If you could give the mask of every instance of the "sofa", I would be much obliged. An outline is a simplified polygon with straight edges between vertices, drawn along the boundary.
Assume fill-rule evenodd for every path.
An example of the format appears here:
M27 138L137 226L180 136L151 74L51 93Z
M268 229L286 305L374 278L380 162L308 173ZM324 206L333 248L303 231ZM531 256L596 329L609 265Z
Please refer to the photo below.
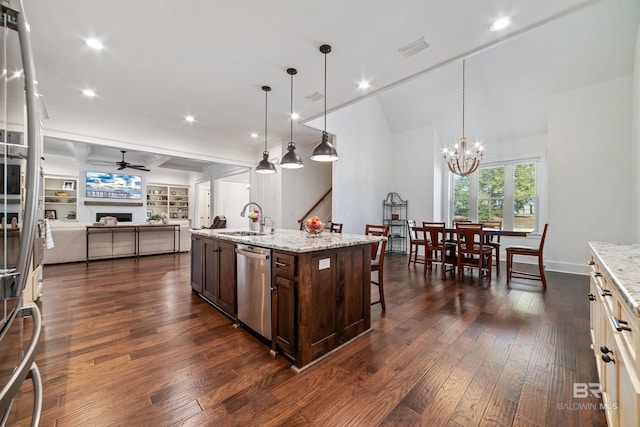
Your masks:
M94 224L69 221L48 221L53 241L55 247L44 250L44 264L52 264L85 261L87 254L87 237L86 226ZM135 256L135 233L130 227L104 227L104 229L92 231L89 238L90 259ZM173 252L174 233L171 229L146 227L139 234L139 242L138 255ZM170 221L180 226L179 245L177 240L175 249L184 252L190 251L191 239L189 221L185 220ZM137 225L146 226L146 223L141 223L120 222L119 226L126 226Z

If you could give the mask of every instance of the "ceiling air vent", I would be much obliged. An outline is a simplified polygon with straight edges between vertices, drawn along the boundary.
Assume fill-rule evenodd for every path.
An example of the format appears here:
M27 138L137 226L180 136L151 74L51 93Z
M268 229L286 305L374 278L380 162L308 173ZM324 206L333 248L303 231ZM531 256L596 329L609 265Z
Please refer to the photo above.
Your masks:
M324 97L325 96L321 93L317 91L316 92L312 94L305 97L306 99L310 101L315 102L322 100Z
M403 56L408 57L412 56L417 53L426 49L430 46L425 42L424 37L423 37L405 46L398 49Z

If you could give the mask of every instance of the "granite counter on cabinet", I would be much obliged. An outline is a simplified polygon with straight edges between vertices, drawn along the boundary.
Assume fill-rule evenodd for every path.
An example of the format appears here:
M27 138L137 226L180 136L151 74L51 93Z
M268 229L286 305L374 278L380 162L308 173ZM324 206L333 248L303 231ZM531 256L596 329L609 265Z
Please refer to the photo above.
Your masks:
M640 245L630 245L599 242L589 242L590 247L603 266L622 297L634 315L640 317Z
M300 370L370 330L371 320L371 243L385 239L380 237L323 232L319 237L308 237L304 231L290 230L276 230L274 234L244 236L232 234L238 230L192 229L192 291L204 296L218 308L237 321L237 301L231 299L236 293L235 256L231 256L235 244L245 244L271 249L271 351L278 352L292 361L295 369ZM226 288L230 284L232 289Z
M230 233L248 231L237 229L193 229L192 234L240 243L281 250L299 253L333 249L341 247L354 246L380 241L386 239L382 237L351 234L333 233L326 231L315 237L311 237L304 231L282 229L278 229L272 234L268 232L259 235L241 236L235 235Z

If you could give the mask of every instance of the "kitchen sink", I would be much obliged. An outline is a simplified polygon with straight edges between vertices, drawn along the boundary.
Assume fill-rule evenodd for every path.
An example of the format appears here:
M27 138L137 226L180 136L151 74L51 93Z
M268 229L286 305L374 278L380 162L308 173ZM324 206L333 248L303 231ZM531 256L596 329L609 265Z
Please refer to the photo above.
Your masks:
M264 235L267 233L261 233L254 231L230 231L228 232L220 232L219 234L234 236L257 236Z

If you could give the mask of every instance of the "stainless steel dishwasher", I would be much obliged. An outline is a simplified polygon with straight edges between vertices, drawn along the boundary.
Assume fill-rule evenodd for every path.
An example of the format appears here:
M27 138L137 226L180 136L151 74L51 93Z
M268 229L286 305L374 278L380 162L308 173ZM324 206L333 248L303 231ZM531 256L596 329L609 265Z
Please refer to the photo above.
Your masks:
M267 339L271 340L271 250L264 248L241 244L236 244L237 270L237 297L238 317L239 321Z

